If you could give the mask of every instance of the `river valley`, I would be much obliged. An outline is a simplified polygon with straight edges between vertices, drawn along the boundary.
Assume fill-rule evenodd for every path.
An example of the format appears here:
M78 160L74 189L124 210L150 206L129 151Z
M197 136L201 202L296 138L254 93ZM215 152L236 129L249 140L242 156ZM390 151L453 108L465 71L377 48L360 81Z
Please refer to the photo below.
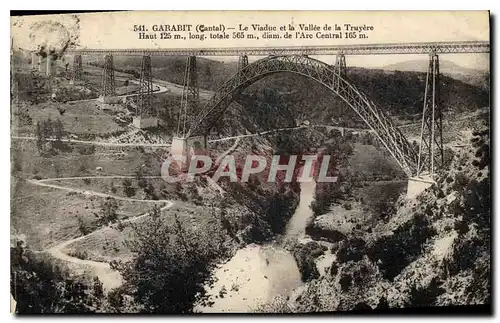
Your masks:
M214 284L206 287L211 300L207 306L198 306L196 310L207 313L226 312L240 313L250 311L272 300L277 296L289 297L295 289L303 285L299 269L292 253L284 248L278 242L273 242L263 245L251 244L240 250L227 262L215 270L213 276L216 280ZM307 222L313 215L310 205L314 198L316 182L303 182L301 186L300 201L293 215L288 224L282 242L290 239L305 240L305 229Z

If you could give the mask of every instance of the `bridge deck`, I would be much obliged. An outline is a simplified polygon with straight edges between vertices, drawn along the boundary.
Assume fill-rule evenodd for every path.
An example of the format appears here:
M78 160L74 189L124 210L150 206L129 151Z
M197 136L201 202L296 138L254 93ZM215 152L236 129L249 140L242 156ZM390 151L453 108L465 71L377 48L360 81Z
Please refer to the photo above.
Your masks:
M321 46L260 47L196 48L164 48L160 49L156 48L118 49L71 49L66 53L73 54L91 55L94 54L111 54L121 56L147 55L156 56L237 56L242 55L257 56L280 55L334 55L338 53L343 53L347 55L376 55L399 54L427 54L433 51L439 54L454 53L490 53L490 43L486 41L460 41L458 42L432 42L410 43L341 45Z

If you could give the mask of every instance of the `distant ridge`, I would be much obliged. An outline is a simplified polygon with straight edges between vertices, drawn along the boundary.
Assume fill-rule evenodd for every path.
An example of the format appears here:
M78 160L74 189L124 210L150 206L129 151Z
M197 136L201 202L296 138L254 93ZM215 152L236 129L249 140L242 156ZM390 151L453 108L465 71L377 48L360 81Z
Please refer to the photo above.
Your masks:
M484 69L479 69L467 68L447 60L440 60L440 72L445 75L455 79L480 88L485 91L489 91L489 82L490 76L489 69L489 65L484 66ZM421 59L423 60L411 60L392 64L382 67L383 70L390 71L402 71L407 72L411 71L416 72L427 72L428 64L427 60Z
M426 72L428 67L428 60L420 59L422 60L412 60L386 65L381 69L396 71L394 70L403 71L407 71ZM440 59L440 69L441 73L454 74L471 74L484 73L488 72L489 66L485 66L484 69L479 69L467 68L450 61L446 60Z

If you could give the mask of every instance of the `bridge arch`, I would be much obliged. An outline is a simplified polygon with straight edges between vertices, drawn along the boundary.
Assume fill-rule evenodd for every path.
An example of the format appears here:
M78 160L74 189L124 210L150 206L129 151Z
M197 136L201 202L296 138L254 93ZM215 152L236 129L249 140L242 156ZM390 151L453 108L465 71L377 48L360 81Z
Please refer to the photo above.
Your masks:
M327 63L302 55L292 56L269 56L248 65L233 76L220 87L191 125L187 133L187 137L197 134L206 135L214 123L220 118L233 100L237 93L257 81L270 74L287 72L301 75L309 78L321 84L338 96L371 128L408 176L414 175L416 168L417 155L413 148L404 136L387 115L365 94L338 74Z

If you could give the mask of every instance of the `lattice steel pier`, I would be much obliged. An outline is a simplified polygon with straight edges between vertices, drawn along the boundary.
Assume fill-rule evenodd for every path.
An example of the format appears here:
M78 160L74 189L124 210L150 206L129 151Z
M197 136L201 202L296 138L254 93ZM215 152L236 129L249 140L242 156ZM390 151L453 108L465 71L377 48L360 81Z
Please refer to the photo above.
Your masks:
M142 117L146 117L155 114L152 110L152 98L153 88L151 66L151 56L143 56L142 62L141 73L139 88L139 92L137 106L137 115Z
M83 76L82 59L82 55L81 55L77 54L79 55L74 55L73 62L73 67L71 83L73 83L73 84L83 80Z
M153 102L152 104L153 94L152 72L151 63L151 56L146 55L142 57L141 73L139 87L139 92L136 101L136 115L132 122L134 126L140 129L157 127L158 125L157 111L153 109Z
M109 54L105 56L104 63L104 67L102 79L102 89L101 96L99 100L104 103L113 103L117 100L116 95L115 83L114 70L113 55Z
M440 84L439 57L435 52L429 55L429 61L424 96L424 103L422 117L420 144L418 158L417 177L426 172L433 179L437 170L441 169L444 163L444 154L442 128L442 107L440 99Z
M198 114L199 104L199 92L197 72L196 56L189 56L187 59L184 80L184 84L178 123L177 130L177 137L186 137L187 129Z

